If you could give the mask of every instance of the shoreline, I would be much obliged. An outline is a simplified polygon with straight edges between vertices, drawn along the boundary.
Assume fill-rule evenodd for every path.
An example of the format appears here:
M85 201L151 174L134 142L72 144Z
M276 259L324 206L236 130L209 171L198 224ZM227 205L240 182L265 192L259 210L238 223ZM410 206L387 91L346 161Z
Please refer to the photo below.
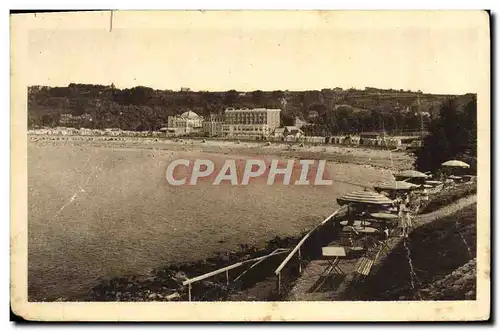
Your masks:
M317 144L274 142L239 141L227 140L212 140L200 138L190 139L144 138L103 137L67 136L35 135L30 135L28 142L38 144L73 144L77 146L89 146L103 148L136 149L210 153L217 154L251 156L271 155L290 159L294 158L303 159L322 159L330 162L368 166L376 168L400 171L413 168L414 157L406 152L375 148L369 148L358 146L350 146L326 144Z

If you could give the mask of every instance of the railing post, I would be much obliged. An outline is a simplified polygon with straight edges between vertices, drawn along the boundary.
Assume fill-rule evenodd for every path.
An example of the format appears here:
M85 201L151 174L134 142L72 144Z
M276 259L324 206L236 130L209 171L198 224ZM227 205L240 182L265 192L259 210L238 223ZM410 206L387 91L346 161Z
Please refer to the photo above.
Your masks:
M226 283L228 287L229 285L229 277L228 270L226 270Z
M188 296L190 302L191 300L191 292L192 286L190 283L188 286Z
M302 266L301 251L299 247L298 252L299 268L299 274L303 273L302 272Z
M278 274L277 285L277 291L278 295L280 294L281 282L281 270Z

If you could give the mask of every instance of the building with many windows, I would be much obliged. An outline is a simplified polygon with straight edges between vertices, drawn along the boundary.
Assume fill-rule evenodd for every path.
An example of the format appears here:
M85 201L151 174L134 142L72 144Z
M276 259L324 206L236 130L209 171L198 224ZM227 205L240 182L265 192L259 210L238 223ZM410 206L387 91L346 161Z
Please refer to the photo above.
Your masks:
M274 130L280 126L280 109L267 109L263 108L247 109L239 109L229 108L225 110L224 117L224 122L222 126L222 135L225 137L259 138L267 138L274 134Z
M203 123L203 132L207 134L210 137L218 137L222 135L222 131L224 120L224 115L222 114L210 114L210 115Z
M65 126L70 126L79 127L92 122L92 116L89 114L84 114L77 116L67 113L60 115L59 124Z

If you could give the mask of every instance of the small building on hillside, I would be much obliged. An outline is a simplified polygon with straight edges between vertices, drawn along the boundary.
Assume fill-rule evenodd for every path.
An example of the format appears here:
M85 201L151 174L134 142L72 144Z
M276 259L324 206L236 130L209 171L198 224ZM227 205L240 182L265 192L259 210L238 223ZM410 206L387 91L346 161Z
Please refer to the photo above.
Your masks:
M285 138L289 137L298 138L302 137L305 133L300 129L294 126L284 126L286 127L276 128L274 131L274 137L281 137Z
M285 126L283 135L286 137L287 136L293 136L296 138L303 136L304 132L300 129L295 126Z
M303 120L298 117L295 117L294 126L298 128L299 129L300 129L304 126L308 124L307 122Z
M281 138L279 137L284 137L285 128L276 128L274 132L274 137Z
M59 124L65 126L79 127L90 122L92 122L92 116L89 114L84 114L76 116L69 113L65 113L60 115Z

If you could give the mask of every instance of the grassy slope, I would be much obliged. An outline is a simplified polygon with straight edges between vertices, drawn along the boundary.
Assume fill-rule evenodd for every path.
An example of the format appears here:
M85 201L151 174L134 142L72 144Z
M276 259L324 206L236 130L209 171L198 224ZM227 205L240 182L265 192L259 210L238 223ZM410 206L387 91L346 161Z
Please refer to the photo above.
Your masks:
M374 275L361 284L355 295L357 300L395 300L419 298L417 292L420 289L430 288L435 283L444 285L445 289L440 289L441 299L464 299L471 296L470 291L474 291L475 286L467 288L467 291L459 290L455 283L460 278L472 279L470 275L475 275L475 268L467 267L465 271L460 271L461 275L467 273L468 277L450 277L440 283L439 282L476 257L476 204L463 209L455 214L425 225L415 230L411 235L407 244L410 254L410 259L408 259L408 252L403 243L394 249ZM424 298L431 290L424 290L420 298ZM411 275L410 261L414 272L413 278Z
M442 207L452 203L462 198L477 193L477 187L476 183L464 183L466 184L461 184L454 187L445 189L433 196L427 205L422 209L421 213L424 214L432 212Z

